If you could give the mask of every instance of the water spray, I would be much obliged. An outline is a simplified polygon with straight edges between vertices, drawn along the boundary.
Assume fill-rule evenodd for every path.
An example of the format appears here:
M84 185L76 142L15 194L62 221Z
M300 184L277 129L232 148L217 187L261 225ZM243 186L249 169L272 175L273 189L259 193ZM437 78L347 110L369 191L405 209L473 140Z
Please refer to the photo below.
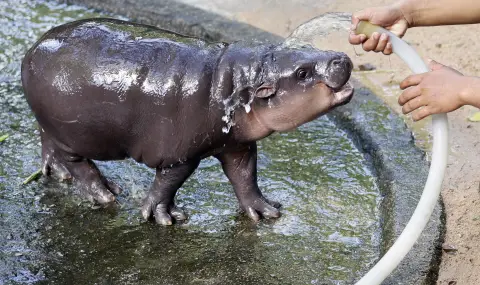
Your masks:
M355 285L374 285L381 284L399 264L414 245L420 236L431 216L440 194L448 157L448 120L446 114L433 114L432 119L433 139L432 158L428 176L422 195L414 213L402 233L393 245L372 269L362 278ZM429 72L429 70L427 66L413 48L389 31L365 21L360 21L355 30L356 34L364 34L370 38L374 32L388 34L394 53L404 61L415 74Z

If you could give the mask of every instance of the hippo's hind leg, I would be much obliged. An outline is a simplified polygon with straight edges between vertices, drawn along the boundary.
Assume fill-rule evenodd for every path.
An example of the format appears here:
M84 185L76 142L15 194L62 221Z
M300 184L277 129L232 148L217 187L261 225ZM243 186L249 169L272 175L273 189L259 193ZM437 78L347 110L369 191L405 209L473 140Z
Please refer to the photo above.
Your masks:
M199 165L200 160L196 160L194 161L190 161L165 168L158 168L156 172L156 176L153 184L147 196L144 200L141 211L144 218L148 220L152 215L157 223L163 225L171 225L173 221L172 218L176 220L186 220L187 217L183 210L177 207L173 201L177 191Z
M113 194L117 195L122 192L119 186L103 177L99 170L96 166L93 161L68 152L60 148L50 137L45 131L41 130L42 156L42 171L45 176L51 175L61 180L67 180L72 179L79 184L80 188L89 201L103 204L112 202L116 199Z
M257 221L260 219L260 215L266 218L276 218L280 216L280 212L277 208L281 207L280 203L266 199L261 192L257 184L257 149L256 142L248 145L244 145L235 151L223 152L216 156L221 162L223 169L233 186L236 195L242 208L252 220Z
M61 181L65 180L69 180L72 178L71 174L59 156L59 151L55 144L45 132L41 128L40 132L42 148L42 173L46 176L51 175L60 180Z

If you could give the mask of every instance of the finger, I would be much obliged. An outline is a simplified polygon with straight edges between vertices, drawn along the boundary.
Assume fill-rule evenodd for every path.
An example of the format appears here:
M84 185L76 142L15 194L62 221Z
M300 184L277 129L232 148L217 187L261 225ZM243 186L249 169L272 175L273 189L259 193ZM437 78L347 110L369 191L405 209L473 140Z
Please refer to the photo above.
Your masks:
M366 9L355 12L352 16L352 23L357 24L358 24L359 21L363 20L367 20L367 21L371 20L372 16L372 9Z
M411 100L410 100L403 106L402 111L405 114L407 114L421 107L426 105L424 98L425 97L419 96L415 98Z
M434 71L437 70L441 69L441 68L445 67L444 65L433 60L429 59L429 66L430 70Z
M383 54L388 55L392 54L393 52L392 44L389 42L388 42L384 50L383 49Z
M440 70L444 68L457 74L463 76L463 74L457 70L451 67L437 62L431 59L428 59L428 61L429 67L431 71L435 71Z
M400 83L400 88L403 90L409 87L418 85L423 79L426 74L427 73L422 73L424 74L419 74L411 75L409 76Z
M385 49L389 39L388 35L384 33L382 33L379 39L379 41L377 47L375 48L375 52L383 52L384 48Z
M429 106L426 106L416 111L412 114L412 118L414 121L418 121L423 119L432 114L434 114Z
M362 43L366 41L367 40L367 36L363 34L356 34L356 32L357 26L361 19L362 20L367 20L369 16L368 15L364 10L362 10L352 15L351 24L352 22L351 28L351 32L349 38L349 42L352 44L357 45Z
M381 35L377 32L374 32L370 38L363 43L363 49L366 51L371 51L375 49L377 47L380 36Z
M367 38L367 36L363 34L358 34L360 35L355 34L355 32L351 32L349 36L349 43L355 45L357 45L363 43Z
M352 14L351 21L352 25L351 26L351 31L355 31L360 20L359 19L356 15L357 14Z
M421 89L417 87L411 87L406 90L399 96L398 101L399 105L402 106L409 101L416 97L421 95Z

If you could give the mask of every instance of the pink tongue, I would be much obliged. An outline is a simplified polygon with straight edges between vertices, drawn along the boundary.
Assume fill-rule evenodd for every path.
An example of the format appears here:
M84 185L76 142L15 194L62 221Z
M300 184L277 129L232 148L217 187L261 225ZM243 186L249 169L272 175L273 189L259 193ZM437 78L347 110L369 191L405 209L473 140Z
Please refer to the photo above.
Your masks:
M343 101L345 98L349 96L352 88L351 84L348 81L340 90L334 93L335 99L335 101L339 103Z

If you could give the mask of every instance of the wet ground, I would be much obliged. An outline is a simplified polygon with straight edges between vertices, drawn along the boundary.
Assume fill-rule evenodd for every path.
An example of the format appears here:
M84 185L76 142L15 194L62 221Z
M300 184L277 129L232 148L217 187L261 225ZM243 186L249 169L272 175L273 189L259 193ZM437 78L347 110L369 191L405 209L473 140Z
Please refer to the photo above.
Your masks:
M100 15L80 7L60 5L46 1L5 0L0 2L0 135L10 135L0 146L0 284L36 283L41 284L134 284L350 284L370 267L379 255L379 190L365 160L345 133L324 117L302 127L298 131L273 135L259 143L259 183L266 196L283 203L282 217L275 221L263 221L255 225L237 211L238 205L232 189L216 160L210 159L203 161L199 168L179 192L177 201L191 216L187 223L170 227L161 227L141 220L138 208L141 200L153 179L154 171L131 161L98 163L105 176L119 183L125 191L119 198L119 205L107 208L97 208L82 200L73 186L42 178L22 186L22 181L40 167L40 149L37 125L23 97L19 76L22 56L41 34L53 26L73 20Z

